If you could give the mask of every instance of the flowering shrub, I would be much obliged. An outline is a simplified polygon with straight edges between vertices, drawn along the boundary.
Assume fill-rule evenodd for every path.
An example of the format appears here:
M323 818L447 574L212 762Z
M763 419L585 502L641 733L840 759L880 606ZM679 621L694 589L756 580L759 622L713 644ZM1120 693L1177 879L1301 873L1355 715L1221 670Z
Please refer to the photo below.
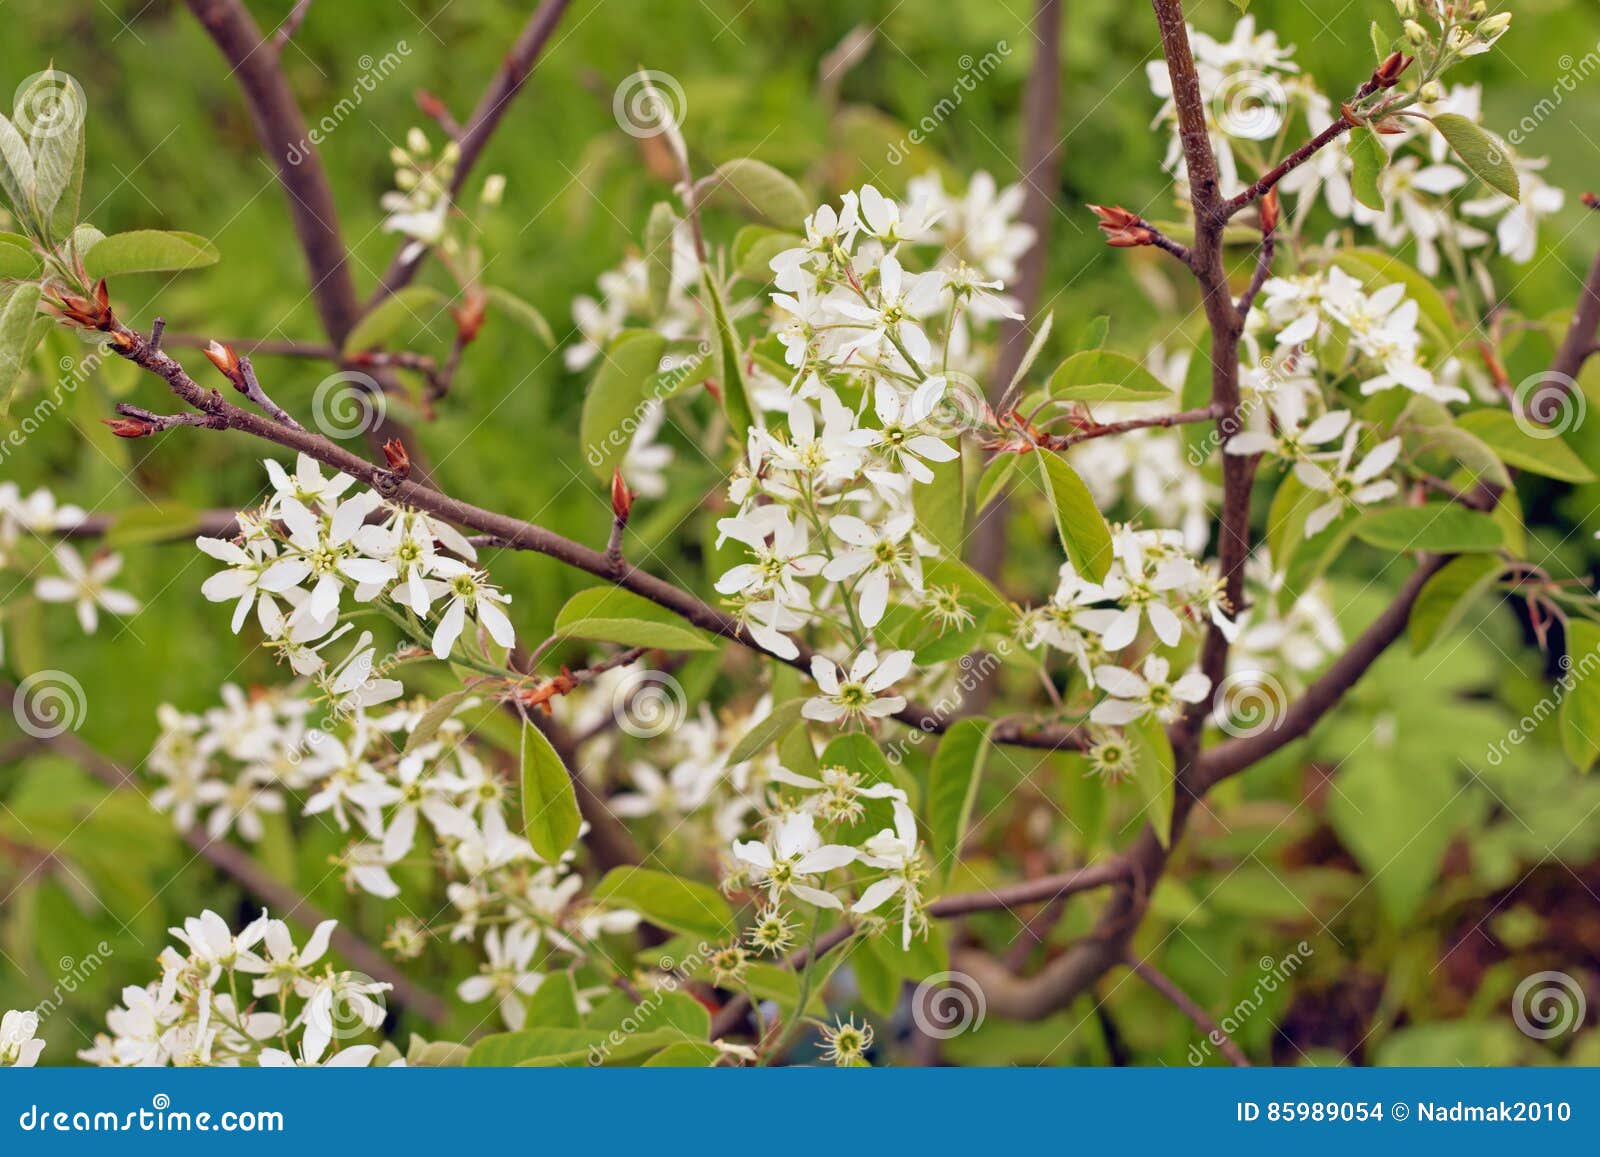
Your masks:
M152 806L225 865L280 853L286 831L337 830L329 873L385 924L377 976L335 966L334 920L319 921L302 947L270 907L239 930L212 909L172 930L154 981L128 988L82 1059L103 1065L871 1062L907 990L923 1038L950 1037L926 1006L960 985L997 1021L1059 1014L1116 967L1152 972L1134 945L1148 916L1186 904L1179 847L1219 836L1207 795L1311 732L1402 633L1426 650L1489 591L1516 590L1542 643L1558 621L1568 654L1599 638L1592 595L1543 571L1526 543L1515 473L1580 483L1594 476L1560 436L1597 323L1588 305L1557 325L1554 364L1518 387L1505 370L1512 335L1552 324L1514 315L1497 278L1535 255L1541 222L1564 198L1484 123L1471 63L1505 36L1511 17L1441 0L1397 0L1373 28L1375 56L1351 94L1325 90L1249 15L1222 41L1189 28L1178 0L1153 0L1164 58L1149 64L1151 107L1184 212L1165 222L1107 203L1087 206L1112 248L1152 249L1187 281L1206 328L1195 349L1116 349L1122 320L1076 323L1065 340L1022 269L1038 237L1026 186L932 172L818 193L748 157L697 174L686 131L654 73L636 76L653 162L673 187L642 224L643 247L574 301L564 366L587 379L573 466L609 499L594 545L557 535L503 494L446 494L401 418L472 403L451 393L465 351L493 311L550 335L534 308L486 280L485 221L507 192L493 176L467 198L473 126L438 148L417 128L398 150L382 228L405 238L375 303L333 336L381 458L360 453L276 403L248 356L217 340L201 348L241 403L202 383L160 327L133 328L118 297L125 275L215 260L202 238L146 231L106 236L79 218L81 131L32 132L0 118L3 189L17 229L0 337L12 384L38 338L37 310L166 385L175 413L118 401L109 428L122 439L224 436L267 446L265 492L193 539L208 571L183 578L235 635L259 641L280 664L274 687L223 686L200 712L165 705L143 773ZM104 533L85 511L0 488L0 562L26 573L53 559L33 598L74 605L83 629L139 611L111 553L87 561L63 539ZM1411 570L1389 606L1348 636L1330 602L1328 570L1358 543ZM600 581L565 602L542 640L504 581L512 551L538 552ZM700 520L693 576L661 557L640 524L655 509ZM1563 747L1581 770L1600 754L1586 727L1600 692L1579 680L1562 706ZM448 1017L420 979L452 993L459 1038L393 1044L394 1014ZM1070 942L1032 969L990 922L1038 904L1023 949L1066 927ZM33 1063L38 1016L18 1011L0 1029L0 1064ZM1049 556L1005 572L1007 527L1046 527ZM453 329L442 359L406 348L427 306ZM431 258L448 289L409 284ZM1106 889L1097 918L1073 897ZM1017 793L1032 810L1003 824ZM34 610L9 601L6 627Z

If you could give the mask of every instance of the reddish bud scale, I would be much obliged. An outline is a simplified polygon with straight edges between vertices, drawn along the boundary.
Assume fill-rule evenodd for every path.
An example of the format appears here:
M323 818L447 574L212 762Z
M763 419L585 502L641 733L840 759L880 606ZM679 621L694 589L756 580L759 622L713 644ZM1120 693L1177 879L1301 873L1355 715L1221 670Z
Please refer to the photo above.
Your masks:
M408 477L411 469L408 452L403 442L398 438L391 438L383 444L382 449L388 466L391 471L402 478Z
M610 493L612 509L615 517L621 521L626 522L630 515L634 496L626 484L620 469L614 469Z
M452 309L452 316L456 324L459 342L464 345L475 340L485 320L487 300L486 296L481 290L469 290L461 306Z
M112 419L102 419L103 423L107 425L115 436L130 439L145 437L153 434L157 428L153 424L138 418L127 417Z

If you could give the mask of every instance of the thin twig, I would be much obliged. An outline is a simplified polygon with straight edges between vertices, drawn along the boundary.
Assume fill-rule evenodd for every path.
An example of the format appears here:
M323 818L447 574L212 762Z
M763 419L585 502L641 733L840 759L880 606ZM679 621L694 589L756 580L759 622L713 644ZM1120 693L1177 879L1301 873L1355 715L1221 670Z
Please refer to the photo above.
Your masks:
M1235 1067L1252 1067L1249 1059L1207 1012L1160 971L1147 963L1130 958L1126 963L1129 969L1165 997L1204 1031L1207 1037Z

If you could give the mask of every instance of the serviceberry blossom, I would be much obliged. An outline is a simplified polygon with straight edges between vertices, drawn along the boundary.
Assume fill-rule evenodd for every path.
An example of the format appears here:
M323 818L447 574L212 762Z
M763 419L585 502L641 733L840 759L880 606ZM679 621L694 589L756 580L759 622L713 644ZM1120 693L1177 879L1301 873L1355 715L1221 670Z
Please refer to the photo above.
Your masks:
M910 673L914 655L910 650L895 650L879 655L871 651L861 651L851 663L847 672L832 660L820 655L812 657L811 672L822 694L808 699L803 708L803 717L826 723L873 720L892 715L904 708L906 700L903 696L885 693Z

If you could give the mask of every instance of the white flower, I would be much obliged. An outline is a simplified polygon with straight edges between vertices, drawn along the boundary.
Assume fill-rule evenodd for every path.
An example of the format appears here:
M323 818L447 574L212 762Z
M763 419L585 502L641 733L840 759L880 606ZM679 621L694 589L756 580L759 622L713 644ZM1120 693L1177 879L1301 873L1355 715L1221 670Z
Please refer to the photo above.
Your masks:
M634 435L625 452L619 468L627 485L639 495L648 498L659 498L667 492L667 483L663 472L676 455L670 446L656 444L655 440L667 415L662 402L651 400L642 408Z
M1296 461L1318 452L1318 448L1339 438L1349 426L1352 416L1349 411L1341 410L1330 411L1307 423L1302 394L1288 393L1273 406L1277 430L1276 435L1262 431L1248 431L1233 436L1224 447L1226 453L1236 455L1272 454L1289 461Z
M802 709L804 718L830 723L857 718L875 719L892 715L904 708L906 701L903 696L882 694L910 672L913 656L910 650L893 650L880 657L873 652L864 650L856 656L846 677L838 665L824 656L812 656L811 672L823 694L807 700Z
M469 610L497 645L509 648L515 644L514 629L500 604L509 604L511 597L488 585L486 574L454 559L440 557L433 568L446 581L429 581L429 594L439 597L449 596L449 601L432 638L433 653L441 660L448 659L464 627Z
M344 1068L348 1067L369 1068L379 1051L376 1046L368 1045L348 1046L339 1050L325 1060L321 1059L329 1041L326 1037L319 1038L315 1049L311 1043L311 1035L308 1030L297 1057L281 1049L271 1048L262 1049L259 1056L259 1066L264 1067L284 1068L303 1067Z
M840 845L825 845L816 830L814 817L808 812L797 812L773 820L766 842L734 841L733 855L751 870L755 882L767 886L769 903L775 905L785 893L820 907L842 910L842 902L831 893L815 887L807 881L854 862L858 854L856 849Z
M287 924L281 920L270 920L261 938L264 950L258 959L240 961L238 971L260 975L260 979L253 982L252 991L254 996L261 997L299 992L303 995L310 991L308 976L312 965L319 961L326 952L337 920L326 920L319 923L302 949L296 949Z
M1351 465L1360 433L1359 427L1353 426L1347 432L1337 459L1330 469L1309 460L1301 460L1295 464L1295 476L1310 489L1330 495L1330 501L1312 511L1307 517L1305 531L1308 538L1317 534L1348 508L1356 508L1384 500L1398 493L1398 486L1393 480L1377 478L1394 464L1401 450L1401 438L1391 438L1374 447L1360 463L1352 469Z
M292 498L304 504L332 504L356 481L351 476L338 472L325 479L322 475L319 463L308 455L301 453L297 455L295 475L290 476L276 460L266 459L263 464L273 485L275 493L273 509L281 499Z
M880 283L877 302L873 305L851 300L841 300L836 308L847 317L865 325L868 332L846 344L841 353L858 350L869 353L878 350L885 344L898 344L913 362L920 364L930 360L932 349L925 332L916 319L927 316L937 309L943 281L936 274L908 274L893 255L885 255L879 266Z
M897 578L919 594L923 585L920 559L908 540L915 522L913 513L903 512L888 517L877 529L852 515L837 515L829 521L828 530L847 545L847 549L839 550L823 568L822 576L830 581L840 582L853 576L860 576L855 589L862 625L874 628L883 618L892 581Z
M909 806L898 798L893 804L895 828L882 830L864 843L859 860L869 866L888 871L892 874L869 885L850 910L857 915L873 911L898 894L902 897L902 949L909 950L917 907L920 900L918 882L922 869L915 817Z
M35 595L43 601L54 603L75 602L79 624L86 633L94 633L98 624L98 607L118 616L128 616L139 612L141 605L133 596L105 585L121 571L122 557L117 554L106 554L97 558L86 567L79 553L67 543L57 543L53 551L55 560L62 572L62 577L48 576L38 579L35 588Z
M38 1014L30 1010L9 1010L0 1019L0 1067L22 1068L34 1066L46 1043L43 1039L36 1039L39 1022Z
M520 923L505 926L503 937L500 928L492 927L485 933L484 944L487 961L481 966L480 974L463 980L456 989L460 998L470 1003L477 1003L497 995L502 1019L511 1030L521 1029L526 1021L526 1007L522 998L533 994L544 980L544 974L531 968L531 960L541 941L539 929Z
M887 458L891 464L917 482L930 483L935 476L924 460L939 462L955 461L960 452L933 435L919 430L918 421L932 412L939 400L932 392L903 400L893 385L880 379L874 391L874 408L881 425L870 445ZM897 479L888 486L891 491L899 488Z
M1164 658L1152 654L1144 662L1141 675L1124 668L1109 666L1096 667L1094 674L1096 684L1110 696L1096 705L1089 716L1092 722L1105 725L1124 725L1152 714L1162 723L1170 723L1177 719L1186 704L1203 702L1210 690L1210 682L1203 673L1192 671L1169 683L1170 663Z

